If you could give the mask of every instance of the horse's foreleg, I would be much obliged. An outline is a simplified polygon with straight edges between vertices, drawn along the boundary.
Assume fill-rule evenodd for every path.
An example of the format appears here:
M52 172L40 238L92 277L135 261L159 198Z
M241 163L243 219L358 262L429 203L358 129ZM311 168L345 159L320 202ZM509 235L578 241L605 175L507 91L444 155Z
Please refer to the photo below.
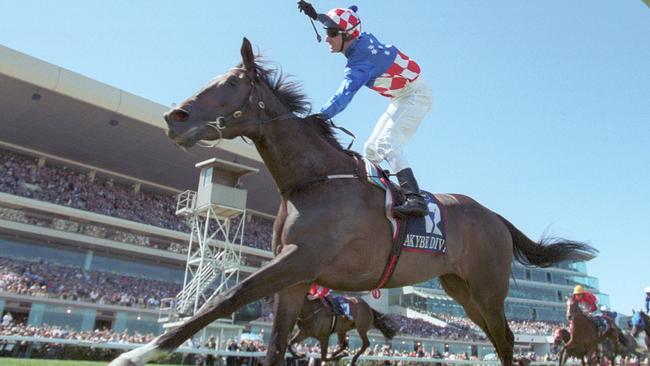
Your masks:
M273 316L273 324L271 336L267 351L265 363L268 365L283 365L288 342L288 336L294 327L297 318L303 305L304 299L308 291L309 284L305 283L292 286L277 292L275 295ZM304 339L304 336L297 339ZM295 336L292 341L296 340Z
M306 354L302 353L296 353L294 348L293 346L298 343L302 342L302 341L308 337L305 334L300 331L298 331L289 341L288 348L289 352L296 358L301 359L306 357Z
M314 277L314 271L318 270L306 257L296 245L288 245L279 255L266 265L234 287L206 303L199 312L178 327L158 337L148 344L122 354L108 366L140 366L159 354L171 352L197 332L218 318L225 317L231 314L242 306L268 295L272 294L292 285L307 281ZM287 333L285 333L284 347L286 347L286 339Z
M328 346L329 342L329 338L328 336L324 336L318 339L320 348L321 365L325 363L325 362L332 361L331 359L327 358Z
M337 337L338 341L337 348L329 357L333 358L337 356L346 350L348 346L347 337L347 332L344 330L341 330L337 331Z

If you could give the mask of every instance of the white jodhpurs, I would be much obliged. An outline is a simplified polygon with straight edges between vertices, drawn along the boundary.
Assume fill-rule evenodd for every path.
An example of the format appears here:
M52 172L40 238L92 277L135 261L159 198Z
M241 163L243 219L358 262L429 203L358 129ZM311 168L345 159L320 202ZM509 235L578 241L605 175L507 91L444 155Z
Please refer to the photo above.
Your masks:
M402 93L392 99L387 109L379 119L370 137L364 146L364 156L377 165L386 160L393 174L410 167L403 151L404 147L415 133L418 127L432 106L432 91L430 86L420 77L404 88Z

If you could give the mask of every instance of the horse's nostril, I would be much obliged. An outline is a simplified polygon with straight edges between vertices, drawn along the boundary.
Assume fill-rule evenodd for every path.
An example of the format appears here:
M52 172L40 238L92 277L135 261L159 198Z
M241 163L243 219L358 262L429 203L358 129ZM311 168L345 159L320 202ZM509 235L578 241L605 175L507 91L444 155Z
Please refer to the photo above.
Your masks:
M174 122L186 122L189 118L189 113L181 109L175 109L168 112L164 115L165 120L169 123Z

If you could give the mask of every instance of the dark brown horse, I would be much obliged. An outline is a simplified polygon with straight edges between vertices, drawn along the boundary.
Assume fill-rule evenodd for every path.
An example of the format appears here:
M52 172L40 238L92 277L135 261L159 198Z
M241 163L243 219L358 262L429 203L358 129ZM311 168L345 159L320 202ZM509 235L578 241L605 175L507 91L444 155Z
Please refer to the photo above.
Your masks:
M645 342L649 365L650 363L650 316L642 311L634 312L632 319L632 335L635 339L641 332L645 332Z
M635 365L639 366L644 353L640 348L635 338L631 334L620 331L620 335L619 342L614 342L610 339L606 338L601 345L602 356L610 360L610 364L613 366L616 364L616 357L621 356L623 365L628 365L628 358L635 357L637 361Z
M374 326L388 339L392 339L397 331L384 315L369 306L366 301L359 297L348 298L350 302L350 311L352 319L342 315L338 315L320 299L310 300L306 298L297 320L298 332L289 340L289 351L296 357L301 358L305 356L296 354L292 346L308 338L316 338L319 342L321 353L321 361L335 361L346 355L344 351L348 348L347 337L347 332L355 328L362 341L362 346L354 355L350 365L354 366L359 356L367 349L370 344L367 334L370 328ZM330 335L337 333L338 345L336 350L327 358L327 352Z
M205 88L165 114L169 137L180 146L191 147L201 140L233 139L244 135L253 142L275 181L281 196L281 203L275 220L272 244L275 258L256 272L227 291L215 297L190 319L146 345L121 355L112 365L142 364L157 354L171 352L195 333L215 320L230 315L241 306L274 293L274 321L266 358L266 365L283 365L289 335L295 324L310 284L314 283L337 290L359 292L374 289L380 280L392 246L391 226L385 216L384 192L361 179L339 177L359 174L357 160L338 143L330 123L317 115L299 117L311 108L294 83L288 82L257 63L249 41L244 39L241 50L242 63L209 83ZM513 257L525 265L548 266L564 261L590 260L597 252L587 244L559 239L533 242L507 220L467 196L456 194L438 194L438 198L446 215L446 255L435 256L412 252L403 252L391 278L382 287L392 288L419 283L437 276L448 294L462 305L468 315L488 336L504 365L512 365L514 337L506 321L504 309Z

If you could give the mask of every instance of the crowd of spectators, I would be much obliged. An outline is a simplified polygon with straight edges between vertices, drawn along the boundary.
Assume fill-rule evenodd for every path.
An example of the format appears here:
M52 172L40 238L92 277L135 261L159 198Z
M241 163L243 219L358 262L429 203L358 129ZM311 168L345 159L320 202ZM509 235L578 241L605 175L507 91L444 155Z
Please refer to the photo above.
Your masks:
M403 334L407 334L427 338L440 338L456 340L465 340L469 341L484 340L485 336L479 333L453 327L441 327L422 319L408 317L400 315L391 315L391 319L398 325L398 333Z
M513 319L508 321L510 327L514 334L539 335L546 336L550 336L557 327L566 325L559 322L544 321L522 320ZM477 325L467 318L441 313L434 313L433 316L444 321L448 324L459 329L463 329L475 332L483 332Z
M152 308L159 308L161 298L174 297L180 290L180 284L96 271L86 271L77 267L59 265L45 261L32 262L18 259L0 257L0 290L23 295L47 297L51 297L74 301L82 301L131 307Z
M19 323L13 323L6 325L0 324L0 336L15 336L47 338L65 339L93 343L136 343L140 344L150 342L156 336L153 334L141 334L137 332L130 333L127 329L122 332L118 332L108 329L97 329L93 331L81 331L68 328L43 324L37 327Z
M65 167L40 165L36 159L0 149L0 192L12 194L119 218L182 232L189 232L190 228L184 219L176 215L176 196L169 194L163 194L141 189L137 190L132 186L117 183L113 180L90 174L81 173ZM271 242L272 224L271 220L252 215L246 221L243 241L245 245L270 251ZM114 234L119 236L114 240L120 240L120 234L123 241L149 246L147 238L130 233ZM99 226L94 227L86 225L83 229L85 234L101 237L107 235L106 229ZM80 231L76 224L60 223L61 229L72 231ZM183 252L177 245L169 250Z

